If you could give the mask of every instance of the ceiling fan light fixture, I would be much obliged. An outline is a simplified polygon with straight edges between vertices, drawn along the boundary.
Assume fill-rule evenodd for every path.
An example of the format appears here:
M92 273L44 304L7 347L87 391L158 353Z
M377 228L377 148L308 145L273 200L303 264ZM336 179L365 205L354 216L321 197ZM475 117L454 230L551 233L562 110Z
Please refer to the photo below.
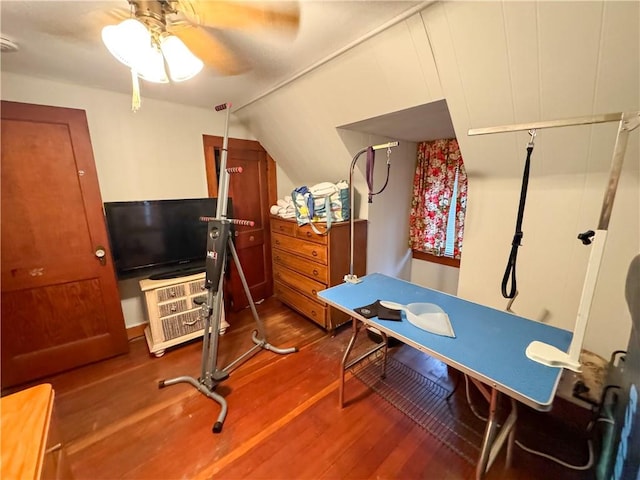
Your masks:
M162 36L160 40L160 48L168 67L171 80L177 82L185 81L197 75L202 69L204 64L201 60L194 55L178 37L171 34Z
M168 83L169 79L166 72L164 60L162 52L155 45L149 45L139 57L137 64L131 67L131 68L137 72L138 76L144 80L155 83Z
M102 29L102 40L108 50L117 60L131 68L137 65L140 61L140 57L144 57L145 51L151 44L151 35L148 29L138 20L131 18L125 20L117 25L113 25L107 26Z

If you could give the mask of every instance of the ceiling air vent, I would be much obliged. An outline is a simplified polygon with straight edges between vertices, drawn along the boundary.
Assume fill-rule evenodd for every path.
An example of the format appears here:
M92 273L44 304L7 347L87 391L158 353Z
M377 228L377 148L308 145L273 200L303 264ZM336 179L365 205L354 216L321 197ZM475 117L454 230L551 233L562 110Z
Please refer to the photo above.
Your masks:
M9 53L18 51L18 45L13 41L7 37L4 36L0 36L0 52L3 53Z

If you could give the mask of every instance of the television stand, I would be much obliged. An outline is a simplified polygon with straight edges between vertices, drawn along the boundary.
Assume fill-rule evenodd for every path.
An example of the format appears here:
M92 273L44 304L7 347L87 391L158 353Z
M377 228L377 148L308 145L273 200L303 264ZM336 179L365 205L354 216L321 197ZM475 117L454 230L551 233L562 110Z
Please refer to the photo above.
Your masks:
M154 274L148 277L151 280L163 280L176 278L193 275L205 272L205 266L203 265L201 266L182 269L174 270L167 272Z
M144 279L139 281L140 288L143 293L149 325L145 329L145 336L150 352L157 357L163 356L166 349L203 336L205 324L202 314L202 308L195 301L206 294L204 272L194 275L158 280ZM229 325L226 320L222 309L219 331L221 335L225 333Z

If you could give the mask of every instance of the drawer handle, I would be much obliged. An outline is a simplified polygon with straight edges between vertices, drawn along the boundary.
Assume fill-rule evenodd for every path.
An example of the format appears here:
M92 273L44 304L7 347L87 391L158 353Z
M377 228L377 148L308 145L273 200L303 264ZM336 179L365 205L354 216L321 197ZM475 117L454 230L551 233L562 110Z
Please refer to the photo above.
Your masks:
M312 237L311 232L306 232L307 237L311 237L311 235Z
M176 292L172 291L170 293L171 298L172 297L176 297Z
M186 325L190 326L195 324L198 320L197 319L190 322L188 321L182 321L183 325Z
M279 230L282 231L284 231L284 227L281 225L280 227L279 225Z
M280 245L280 241L278 240L277 240L274 242L278 245Z
M279 254L277 257L276 255L276 260L279 261L281 260Z
M317 295L317 291L314 289L312 289L312 294Z
M317 313L316 312L312 310L311 312L312 316L316 317L317 315Z
M315 250L313 251L312 252L312 256L317 257L318 255L318 254Z
M171 313L172 312L175 312L177 309L178 308L174 305L173 304L170 308Z
M317 269L314 269L313 271L313 275L316 276L320 275L319 274L319 271L318 273Z

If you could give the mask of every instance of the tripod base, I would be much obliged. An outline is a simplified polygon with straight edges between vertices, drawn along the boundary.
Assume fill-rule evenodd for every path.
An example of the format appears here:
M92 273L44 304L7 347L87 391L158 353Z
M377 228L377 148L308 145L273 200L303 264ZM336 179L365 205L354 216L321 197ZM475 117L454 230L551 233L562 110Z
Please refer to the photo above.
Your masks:
M188 383L194 387L203 394L213 400L221 406L221 410L215 423L212 428L213 433L220 433L222 430L223 424L226 417L228 408L226 400L201 382L192 377L186 376L181 376L172 379L159 381L158 388L162 388L180 383Z
M256 344L224 368L224 371L232 370L235 366L246 360L262 349L270 351L275 353L284 355L292 353L298 352L297 347L284 348L279 348L275 347L269 343L263 338L259 338L258 330L254 330L252 334L252 341Z
M298 352L297 347L281 348L275 347L269 343L264 339L260 340L258 337L258 332L259 331L255 330L252 335L252 339L256 346L275 353L280 354L286 354Z

